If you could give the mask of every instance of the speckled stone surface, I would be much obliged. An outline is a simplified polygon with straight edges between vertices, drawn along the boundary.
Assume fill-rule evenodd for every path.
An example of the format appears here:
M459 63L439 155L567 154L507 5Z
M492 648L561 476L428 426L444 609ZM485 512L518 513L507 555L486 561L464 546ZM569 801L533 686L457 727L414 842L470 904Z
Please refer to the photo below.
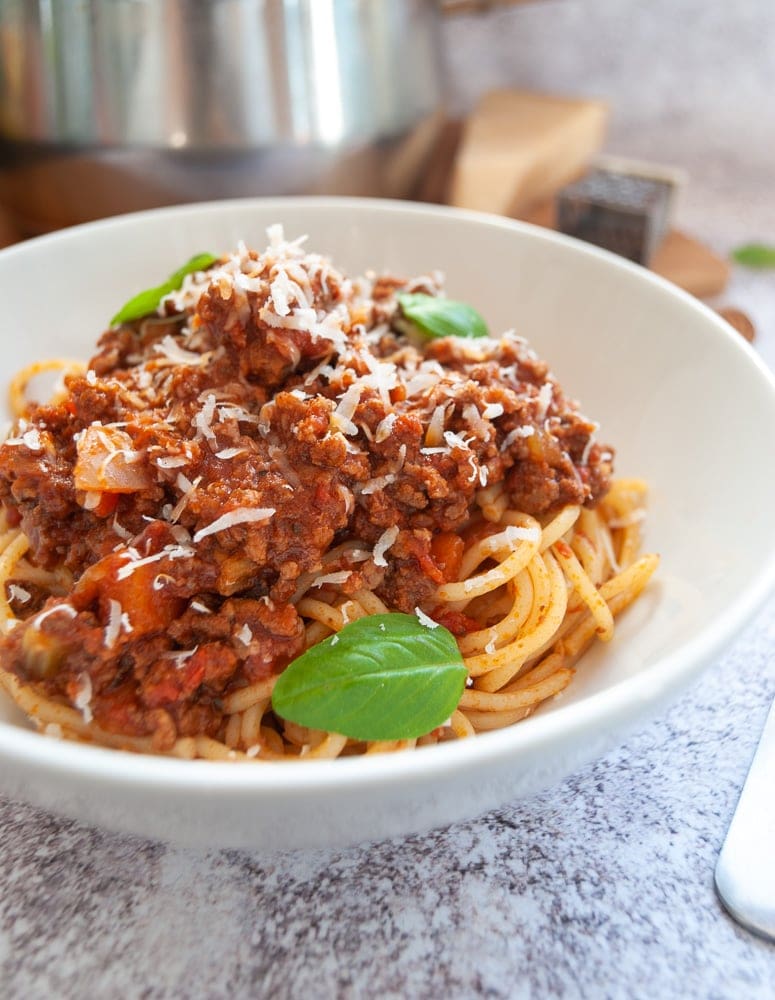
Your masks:
M775 605L771 602L734 645L670 711L632 736L624 746L538 796L444 831L355 849L270 857L235 853L202 854L89 829L16 803L0 800L0 999L205 997L346 998L679 998L767 1000L775 995L775 946L755 938L728 919L713 891L713 868L775 689ZM773 123L763 102L775 89L775 7L767 0L738 0L734 6L682 0L680 27L672 2L625 0L549 2L447 27L457 96L462 102L498 82L609 95L616 109L610 151L680 163L691 174L679 221L722 251L753 237L775 239L775 195L772 188ZM759 352L775 368L775 276L736 273L724 301L749 310L757 323ZM593 41L602 25L610 47L596 50ZM689 22L694 29L691 53L680 40ZM647 92L636 83L650 73L654 84Z
M546 793L471 822L427 835L354 849L270 857L233 853L200 854L87 829L14 803L0 803L3 861L0 882L0 994L7 998L118 997L547 997L771 998L775 993L775 947L744 932L725 915L713 892L713 867L773 693L772 647L775 642L775 608L750 627L724 659L670 712L617 750Z

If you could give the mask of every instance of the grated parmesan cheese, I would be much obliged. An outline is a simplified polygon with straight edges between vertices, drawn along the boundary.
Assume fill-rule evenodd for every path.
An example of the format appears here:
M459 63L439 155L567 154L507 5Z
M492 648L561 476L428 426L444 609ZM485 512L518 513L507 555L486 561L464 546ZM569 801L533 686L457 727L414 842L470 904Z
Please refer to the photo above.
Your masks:
M176 669L180 670L185 664L197 651L199 647L198 645L189 650L174 651L170 651L160 654L162 658L174 661Z
M287 316L290 311L290 301L294 296L299 302L299 296L297 293L298 286L291 282L286 271L278 269L275 277L270 286L270 295L275 311L278 316Z
M187 529L181 525L176 524L170 526L170 532L177 543L181 545L188 545L191 541L191 536Z
M239 422L246 422L255 424L259 424L260 418L255 415L250 413L243 408L233 403L221 403L216 406L220 420L233 419Z
M434 371L421 370L411 377L406 383L405 389L407 398L412 398L423 393L428 391L437 385L440 380L439 375Z
M253 638L253 634L248 624L244 623L240 629L235 633L235 637L245 646L249 646Z
M181 490L183 495L174 508L170 509L168 519L170 523L175 523L178 519L188 503L191 497L201 481L202 477L198 476L192 484L183 474L179 474L175 482Z
M353 423L352 418L358 405L364 387L362 381L356 381L342 395L336 409L332 415L332 423L346 435L351 436L358 434L358 427Z
M112 529L118 537L125 541L129 541L133 536L125 527L118 522L117 515L114 515L112 523Z
M65 613L71 618L75 618L77 614L76 610L69 604L64 603L45 610L39 613L30 623L30 627L37 630L43 622L50 616L57 613Z
M120 632L121 626L122 607L120 603L113 599L109 599L109 618L108 623L104 630L104 636L103 645L107 648L112 648L115 644Z
M311 582L310 587L319 587L327 584L336 585L341 585L347 581L351 575L351 571L347 570L342 570L316 577Z
M535 432L533 425L522 425L515 428L508 433L501 446L502 450L511 446L517 439L531 437Z
M194 484L183 473L179 473L176 478L176 484L183 494L190 494L195 488Z
M355 610L356 606L354 602L349 600L342 604L339 610L342 617L343 624L347 624L354 619L351 616L351 612Z
M375 432L374 437L375 443L381 443L387 439L391 435L397 416L396 412L391 412L384 417L377 426Z
M32 451L38 451L42 450L43 446L38 430L35 428L31 428L22 435L22 441L25 446Z
M10 599L22 604L26 603L30 600L32 596L30 592L20 585L12 583L8 585L8 591Z
M546 416L553 399L553 392L554 388L551 382L546 381L541 387L537 396L538 407L537 420L543 420Z
M178 545L168 545L160 552L141 558L134 558L129 554L135 550L127 549L124 555L129 556L129 561L119 568L116 574L116 579L120 581L127 578L140 567L166 558L171 560L194 557L195 553L191 547Z
M436 448L441 451L447 449L439 448L444 438L443 437L446 414L446 409L449 404L440 404L434 410L427 428L424 440L424 444L429 448ZM423 453L428 453L427 449L423 448Z
M330 365L330 354L314 368L309 371L305 377L304 382L305 385L310 385L314 382L321 376L327 377L329 380L334 373L334 369Z
M159 342L155 344L153 348L155 352L162 355L174 363L187 366L200 366L206 361L208 356L185 350L172 336L168 334Z
M387 486L395 482L396 476L391 473L385 475L373 478L367 481L359 487L355 487L361 494L368 495L381 491Z
M284 233L284 226L280 223L274 223L267 227L266 232L270 247L274 250L278 250L282 248L285 242Z
M487 421L482 418L476 405L472 403L465 405L463 409L463 416L470 426L476 437L482 440L486 440L489 436L491 431L491 426Z
M275 513L275 508L237 508L223 515L207 526L198 530L192 538L195 544L208 536L228 529L241 523L255 523L267 520Z
M210 392L207 396L203 407L194 416L192 421L197 430L197 437L204 436L210 443L214 442L216 438L211 426L216 406L216 396Z
M376 543L373 550L373 556L375 565L380 566L387 566L388 564L385 558L385 554L395 542L399 533L398 525L394 525L384 531Z
M91 708L91 702L93 694L93 690L91 678L88 673L83 672L79 675L77 692L73 701L74 707L81 712L84 723L88 725L93 720L93 714Z
M470 443L470 439L466 439L462 435L449 431L445 431L443 437L449 449L458 448L468 450Z
M414 607L415 614L422 625L430 629L435 629L439 627L439 623L434 620L422 611L419 607Z
M581 457L579 461L580 466L588 464L588 459L592 448L595 443L595 433L599 428L599 424L595 423L593 431L590 434L585 446Z

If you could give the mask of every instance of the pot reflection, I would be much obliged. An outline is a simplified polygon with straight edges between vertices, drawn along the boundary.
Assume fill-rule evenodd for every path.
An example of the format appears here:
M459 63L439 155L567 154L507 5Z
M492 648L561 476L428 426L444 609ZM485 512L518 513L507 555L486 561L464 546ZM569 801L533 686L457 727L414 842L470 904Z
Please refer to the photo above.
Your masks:
M439 11L433 0L218 0L93 0L90 4L59 0L39 1L0 7L0 43L3 57L0 84L0 195L27 227L42 228L159 204L229 196L302 192L409 196L436 135L440 121Z

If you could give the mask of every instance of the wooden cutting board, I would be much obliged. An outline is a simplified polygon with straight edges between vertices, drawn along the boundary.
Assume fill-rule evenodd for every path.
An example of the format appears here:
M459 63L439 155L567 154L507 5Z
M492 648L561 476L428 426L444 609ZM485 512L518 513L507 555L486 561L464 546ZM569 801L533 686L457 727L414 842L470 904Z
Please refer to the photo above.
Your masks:
M669 232L656 252L649 268L699 298L708 298L723 292L728 282L731 268L728 263L703 244L685 233L674 230Z
M708 298L721 293L728 283L730 272L729 264L700 241L682 231L672 230L667 234L650 265L650 269L697 297ZM448 202L450 178L463 131L463 122L450 120L443 128L437 145L417 193L418 200L441 204ZM548 228L556 228L554 199L549 199L520 214L517 218Z

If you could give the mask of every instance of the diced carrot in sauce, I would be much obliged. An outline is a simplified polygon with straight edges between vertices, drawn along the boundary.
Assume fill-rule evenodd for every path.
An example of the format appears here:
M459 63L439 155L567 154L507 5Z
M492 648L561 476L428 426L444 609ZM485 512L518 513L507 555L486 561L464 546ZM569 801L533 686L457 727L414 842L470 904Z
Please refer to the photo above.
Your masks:
M118 494L115 493L103 492L99 502L92 512L96 515L102 517L106 517L113 513L116 509L118 501Z
M155 591L153 584L159 570L159 563L150 563L138 566L128 575L119 578L120 570L128 564L122 554L110 554L97 562L85 572L75 589L73 602L75 607L85 607L95 601L99 604L101 616L107 621L110 611L109 600L116 600L129 617L133 633L141 634L166 628L181 612L186 602L172 595L164 588Z
M458 581L465 544L460 536L452 532L443 532L433 537L431 544L431 555L441 570L445 582Z

